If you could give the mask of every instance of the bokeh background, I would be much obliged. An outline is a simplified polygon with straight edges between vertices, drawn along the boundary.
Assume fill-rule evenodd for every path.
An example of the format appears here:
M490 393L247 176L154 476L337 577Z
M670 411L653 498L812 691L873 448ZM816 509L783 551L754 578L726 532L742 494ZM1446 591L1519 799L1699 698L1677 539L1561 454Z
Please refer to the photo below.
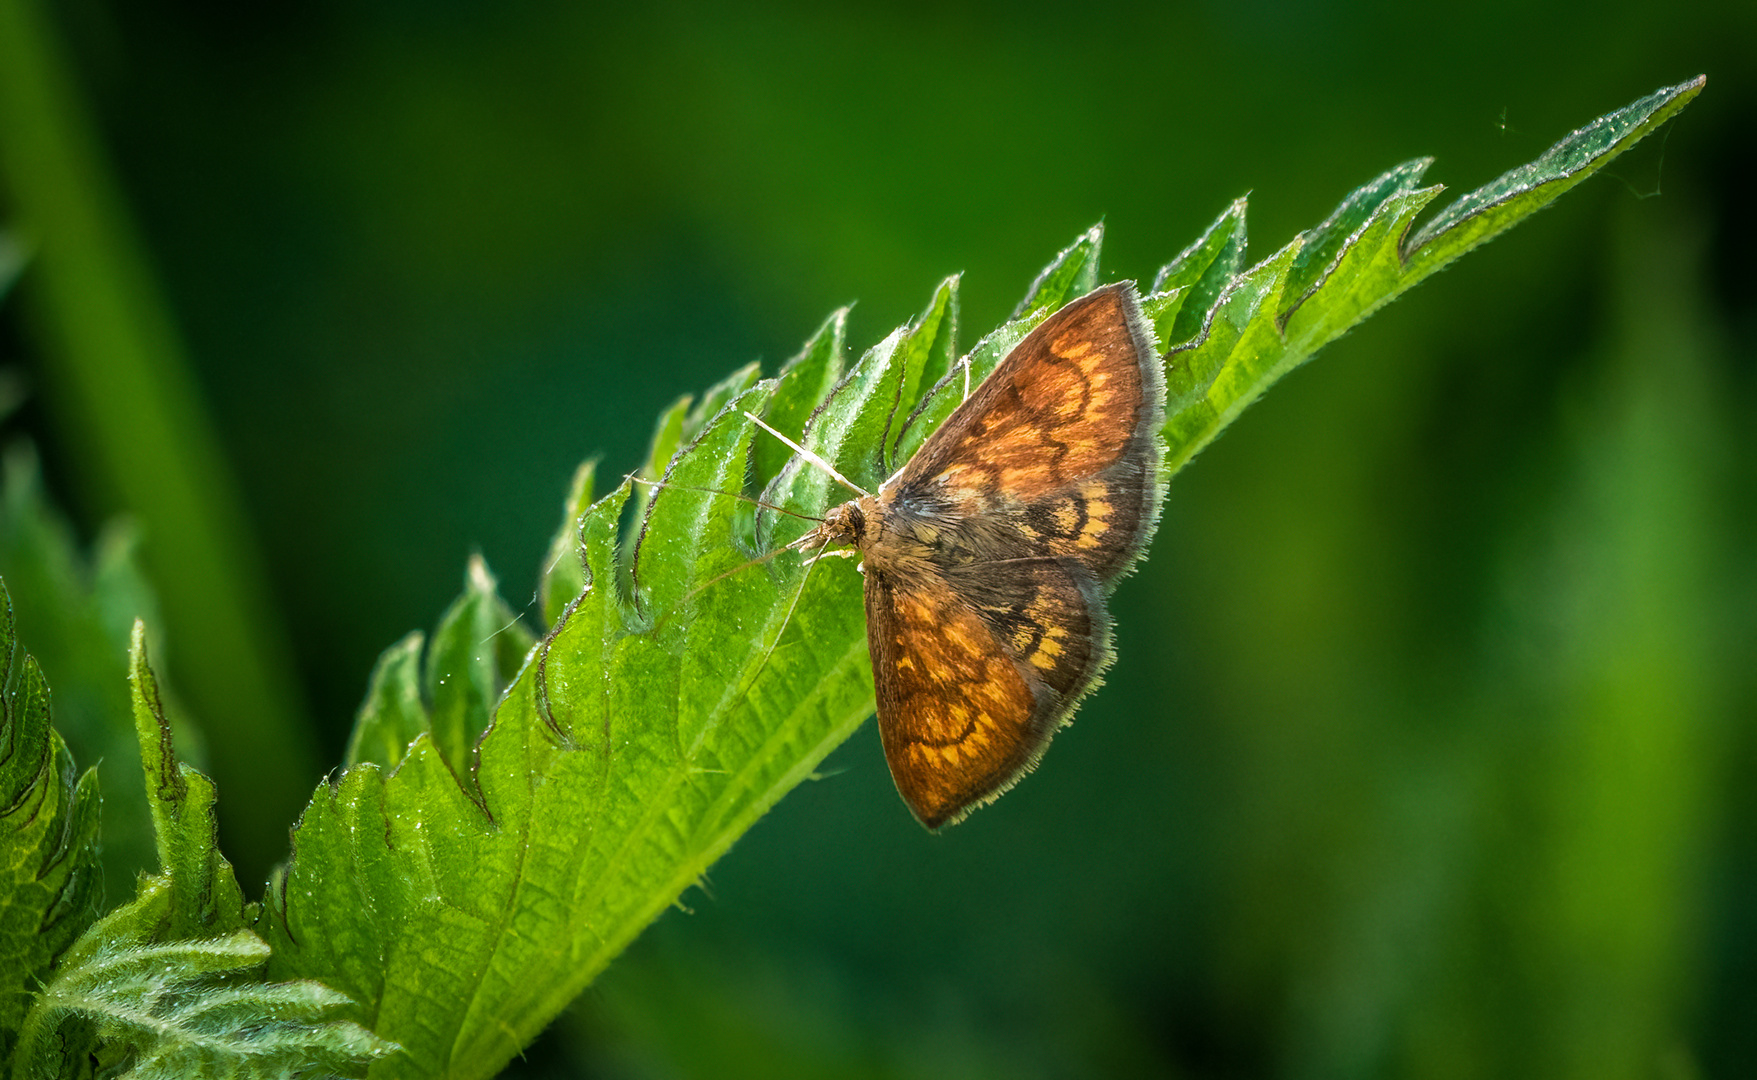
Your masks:
M1570 127L1703 72L1709 86L1676 124L1546 211L1383 312L1278 387L1174 482L1150 560L1116 595L1121 661L1030 781L944 837L924 834L896 799L870 727L776 809L631 949L512 1071L554 1077L1709 1077L1757 1075L1757 302L1751 181L1757 132L1757 5L1493 3L1470 10L1295 3L786 5L3 0L0 67L39 64L59 97L5 102L0 221L30 223L40 256L0 311L0 351L26 397L7 430L37 445L51 494L86 538L126 510L163 609L165 666L211 748L228 851L251 881L285 853L286 825L341 747L376 654L411 628L432 626L479 549L516 605L529 597L574 464L599 453L611 474L635 467L658 408L758 356L773 367L845 301L861 348L919 309L943 275L963 270L966 343L1003 318L1046 259L1102 218L1105 279L1146 278L1246 191L1253 262L1321 219L1347 190L1408 157L1437 155L1430 177L1462 192L1534 157ZM170 421L154 420L121 374L98 384L129 408L96 420L73 365L132 348L172 387ZM248 638L265 668L252 703L202 665ZM41 225L88 192L108 209L90 235ZM188 457L191 488L156 494L157 446ZM198 517L232 540L211 559L177 538ZM56 172L56 139L72 143L90 169Z

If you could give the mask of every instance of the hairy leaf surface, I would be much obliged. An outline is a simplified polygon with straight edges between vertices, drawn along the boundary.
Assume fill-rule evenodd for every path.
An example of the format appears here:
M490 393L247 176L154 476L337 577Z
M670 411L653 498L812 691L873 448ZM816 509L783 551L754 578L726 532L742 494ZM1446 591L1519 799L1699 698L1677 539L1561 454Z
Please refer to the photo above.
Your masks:
M133 709L161 871L141 877L136 898L93 924L61 955L28 1004L9 1062L15 1080L46 1080L62 1076L125 1073L136 1080L189 1077L280 1077L363 1073L367 1062L394 1049L359 1025L330 1015L349 1002L344 996L313 981L268 982L262 977L270 946L248 928L241 892L229 864L217 850L213 785L206 777L176 760L156 680L146 662L143 624L136 621L130 658Z
M94 919L101 888L97 859L98 799L96 775L91 769L77 775L71 753L50 726L49 689L35 660L18 646L11 597L0 584L0 1062L9 1061L36 990L58 957Z

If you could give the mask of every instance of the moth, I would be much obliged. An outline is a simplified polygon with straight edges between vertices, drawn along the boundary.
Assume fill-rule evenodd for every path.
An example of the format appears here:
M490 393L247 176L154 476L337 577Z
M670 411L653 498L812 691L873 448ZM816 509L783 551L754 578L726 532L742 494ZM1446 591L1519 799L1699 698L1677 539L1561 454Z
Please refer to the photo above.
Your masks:
M1108 285L1066 304L1025 337L880 489L831 508L819 525L787 547L855 553L862 561L867 635L876 693L878 726L895 786L917 819L931 830L958 822L976 807L992 802L1035 767L1053 736L1114 658L1107 596L1140 555L1158 522L1165 390L1161 361L1132 283Z

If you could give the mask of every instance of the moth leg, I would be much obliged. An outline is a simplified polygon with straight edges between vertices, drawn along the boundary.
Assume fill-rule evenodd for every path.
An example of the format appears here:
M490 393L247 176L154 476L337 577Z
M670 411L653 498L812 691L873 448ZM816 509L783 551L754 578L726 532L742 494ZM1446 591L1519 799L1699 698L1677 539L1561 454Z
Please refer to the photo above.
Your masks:
M823 551L803 559L801 564L808 566L823 558L830 557L836 557L853 558L858 557L859 553L856 549L839 549Z

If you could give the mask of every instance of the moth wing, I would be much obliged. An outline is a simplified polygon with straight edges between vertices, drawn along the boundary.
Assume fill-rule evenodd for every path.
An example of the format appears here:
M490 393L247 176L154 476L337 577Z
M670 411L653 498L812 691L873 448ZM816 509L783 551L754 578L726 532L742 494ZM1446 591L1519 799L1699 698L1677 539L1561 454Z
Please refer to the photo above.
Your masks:
M1034 767L1054 734L1109 660L1109 624L1096 582L1076 560L1028 557L1008 564L1009 573L967 581L930 575L908 579L868 566L865 586L868 638L876 691L878 724L890 769L901 795L917 818L931 829L954 823L978 806L994 800Z
M973 502L989 513L1038 518L1023 524L1043 534L1051 553L1081 560L1100 582L1110 582L1134 560L1157 518L1165 391L1162 363L1131 282L1101 288L1062 307L1025 337L929 439L891 482L900 490L927 491L956 502Z

